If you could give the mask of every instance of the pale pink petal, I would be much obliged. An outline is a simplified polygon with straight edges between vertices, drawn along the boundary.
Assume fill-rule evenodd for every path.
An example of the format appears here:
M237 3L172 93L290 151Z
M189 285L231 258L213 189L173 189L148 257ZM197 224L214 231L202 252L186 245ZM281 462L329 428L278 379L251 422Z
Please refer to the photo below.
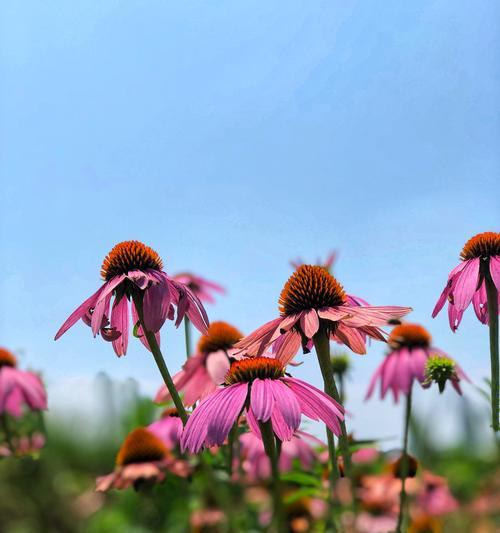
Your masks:
M319 320L318 313L313 309L302 313L300 319L300 324L302 331L308 339L312 338L315 335L319 328Z
M273 346L273 352L278 360L285 366L289 364L290 362L295 356L301 345L301 338L300 334L296 331L289 331L281 336L275 343Z
M317 313L318 313L319 317L323 319L335 322L339 321L349 316L349 312L346 310L341 310L335 307L325 307L318 309Z
M284 332L289 330L301 319L302 313L295 313L297 314L292 314L287 316L282 319L280 326L280 332Z
M370 326L381 326L385 325L391 320L401 318L413 310L411 307L390 306L368 306L364 307L360 306L350 306L345 305L337 307L339 310L347 312L350 316L347 318L342 319L342 322L351 327Z
M223 383L226 375L230 367L230 363L228 357L224 351L225 350L219 350L219 351L210 353L207 357L206 362L206 369L213 382L219 385Z
M234 347L245 351L251 355L261 355L267 347L276 330L278 330L282 320L280 317L265 324L236 343Z
M353 352L361 355L366 353L366 349L365 340L363 336L356 328L348 327L344 326L343 323L339 323L339 324L333 335L333 337L350 348Z

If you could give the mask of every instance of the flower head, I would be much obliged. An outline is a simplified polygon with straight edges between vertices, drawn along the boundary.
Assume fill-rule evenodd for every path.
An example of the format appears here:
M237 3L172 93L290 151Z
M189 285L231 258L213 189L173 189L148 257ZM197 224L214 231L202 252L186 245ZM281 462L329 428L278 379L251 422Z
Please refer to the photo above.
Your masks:
M436 317L447 301L450 327L454 331L456 331L462 319L463 313L472 301L476 316L484 324L488 324L487 296L486 291L485 278L490 277L498 292L500 292L500 233L492 232L485 232L472 237L465 245L460 255L462 262L452 270L448 277L448 281L433 311L432 316Z
M433 355L427 360L425 368L425 380L423 383L424 387L429 387L433 382L437 383L440 392L443 393L447 381L450 381L459 394L461 394L460 382L460 378L456 363L448 357L440 355Z
M203 445L209 446L222 444L241 413L245 411L248 424L256 434L260 434L258 422L266 422L271 420L274 432L281 441L290 440L299 427L302 414L314 420L321 419L337 436L340 432L339 422L344 418L344 411L341 405L321 391L302 381L285 375L285 369L281 362L271 357L256 357L233 362L225 380L225 385L203 400L190 416L181 439L181 449L197 453Z
M283 289L279 298L280 317L267 323L240 341L236 346L251 355L261 355L270 345L278 359L287 364L295 355L301 345L305 354L311 350L313 337L320 331L325 333L332 339L347 346L356 353L362 354L366 352L366 336L379 340L385 341L384 333L379 327L387 324L390 319L400 318L410 312L412 308L391 306L385 307L364 306L363 300L348 296L341 285L327 270L319 266L301 265L288 280Z
M184 404L189 406L204 398L222 384L230 367L230 361L235 355L233 345L244 336L237 328L223 321L211 322L206 333L200 337L195 354L188 358L181 371L176 374L173 379L178 391L183 393ZM164 403L170 401L171 397L166 386L162 384L154 400L158 403Z
M106 491L112 488L123 489L132 486L136 488L143 483L158 483L164 480L168 471L184 477L187 473L186 466L184 462L173 459L164 444L156 435L144 428L136 428L126 437L116 457L116 466L114 472L110 474L96 479L96 491Z
M224 287L214 282L191 273L179 273L173 277L174 280L185 285L203 302L212 304L215 303L214 293L224 294L226 291Z
M129 306L134 326L134 333L149 350L150 348L139 321L141 313L145 328L156 335L158 342L160 329L167 319L173 320L175 316L175 307L177 307L176 327L180 324L185 314L202 333L208 328L208 317L198 297L185 285L172 279L162 270L163 264L158 254L149 247L138 241L125 241L116 245L104 259L101 269L101 275L105 283L74 311L61 327L55 336L56 340L80 319L91 327L94 337L100 332L103 339L111 342L117 356L126 355L129 333Z
M374 391L378 380L380 382L381 398L385 398L387 391L392 390L395 402L398 401L399 394L408 395L414 381L423 384L426 379L425 372L427 360L433 355L448 356L439 349L431 345L431 334L420 324L403 323L393 328L388 340L391 351L387 354L382 363L377 369L372 377L366 397L370 398ZM468 379L460 368L460 375Z
M17 359L11 352L4 348L0 348L0 414L7 413L15 417L21 417L24 405L33 411L47 410L47 395L43 384L39 376L32 372L19 370L17 367Z

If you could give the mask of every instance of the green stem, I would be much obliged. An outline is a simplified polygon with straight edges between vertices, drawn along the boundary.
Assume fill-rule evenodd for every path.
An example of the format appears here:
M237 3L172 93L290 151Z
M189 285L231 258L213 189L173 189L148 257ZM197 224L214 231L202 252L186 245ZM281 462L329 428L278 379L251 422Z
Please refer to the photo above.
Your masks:
M499 332L498 309L498 292L492 279L488 262L484 269L485 286L487 295L487 301L489 321L489 336L490 346L491 368L491 398L492 420L492 427L495 432L499 431L499 391L500 387L499 346Z
M411 416L412 396L412 387L411 387L406 400L406 404L404 424L403 447L401 467L401 479L402 483L401 485L400 500L398 520L396 529L396 533L402 533L402 527L406 503L406 489L405 485L409 467L408 448L409 425Z
M135 291L132 296L138 315L140 324L162 377L176 407L184 426L186 424L188 417L187 413L173 381L153 332L148 331L145 326L143 313L142 296Z
M10 429L6 412L3 412L0 418L3 430L7 444L12 453L14 453L14 447L12 441L12 435Z
M320 330L313 338L318 360L324 383L324 389L327 394L339 403L341 403L341 399L335 382L332 365L331 366L329 339L326 333ZM347 477L351 478L351 458L345 420L340 422L341 434L339 438L339 445L343 456L345 472ZM334 462L334 457L330 454L331 461ZM329 449L330 447L330 437L329 439ZM331 438L333 443L333 435Z
M273 522L275 531L280 533L286 531L283 520L284 520L284 512L282 490L280 480L277 451L275 444L275 439L271 419L266 422L259 422L259 426L261 433L262 439L266 453L269 458L271 464L272 480L273 515Z
M189 358L192 352L191 349L191 324L189 318L185 314L184 321L185 342L186 354L186 358Z
M236 421L229 433L228 438L228 464L227 466L229 479L231 480L233 472L233 465L235 454L235 447L238 441L237 437L238 431L238 421Z

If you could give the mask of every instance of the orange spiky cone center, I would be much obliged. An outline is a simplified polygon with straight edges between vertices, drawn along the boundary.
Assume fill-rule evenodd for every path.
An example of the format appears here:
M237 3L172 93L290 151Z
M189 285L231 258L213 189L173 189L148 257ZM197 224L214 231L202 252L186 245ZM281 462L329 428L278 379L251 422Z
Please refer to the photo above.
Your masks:
M482 257L484 258L494 256L500 256L500 233L492 232L485 232L476 235L467 241L462 250L460 256L463 261Z
M17 366L17 358L8 350L4 348L0 348L0 367L4 366L15 367Z
M395 327L394 327L389 336L388 342L391 347L395 349L402 347L414 348L419 347L425 348L430 346L431 340L431 336L427 330L422 326L418 324L408 323L403 323Z
M168 452L161 440L145 428L137 428L130 433L124 441L116 457L116 466L125 466L129 464L161 461L167 457Z
M162 261L159 255L153 249L138 241L124 241L114 246L105 258L101 268L101 277L107 281L118 275L125 274L133 270L143 270L151 269L161 271L163 267Z
M211 322L206 334L202 335L198 342L197 348L198 352L207 353L214 352L220 350L226 350L232 348L234 344L244 336L238 329L223 321Z
M233 362L226 376L225 381L227 385L238 383L248 383L258 379L278 379L284 376L285 371L282 363L277 360L266 357L252 357Z

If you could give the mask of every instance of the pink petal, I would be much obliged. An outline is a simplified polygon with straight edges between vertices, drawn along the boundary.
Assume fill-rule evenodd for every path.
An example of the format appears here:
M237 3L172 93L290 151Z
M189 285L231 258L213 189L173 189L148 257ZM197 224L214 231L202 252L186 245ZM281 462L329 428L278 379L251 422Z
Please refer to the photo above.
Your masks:
M347 318L342 319L342 322L351 327L370 326L382 326L387 324L389 320L401 318L413 310L411 307L390 306L368 306L364 307L360 306L350 306L344 305L338 307L338 309L347 312L350 316Z
M257 379L252 383L250 404L251 410L254 415L256 420L266 422L270 419L274 408L275 400L270 379L260 380L262 379Z
M280 361L285 367L294 358L301 345L301 338L300 334L296 331L289 331L281 336L275 343L273 346L273 352L275 355L276 359Z
M125 355L127 350L129 333L129 327L128 302L127 298L124 294L118 301L115 299L112 310L111 319L111 327L121 333L120 337L112 342L115 353L119 356Z
M362 334L354 328L345 326L340 322L339 324L333 336L333 337L337 339L342 343L349 347L354 353L361 354L365 354L366 352L365 340Z
M301 413L298 401L295 395L288 386L281 381L277 380L269 380L271 383L271 389L275 402L275 406L280 412L286 425L294 431L298 429L301 421Z
M99 297L105 286L105 284L100 288L79 306L68 318L63 324L58 331L55 336L54 340L56 340L62 336L65 332L87 313L90 308L94 307L96 302Z
M233 346L246 352L251 355L261 355L267 347L270 340L282 322L282 318L277 318L267 323L260 327L252 333L242 339Z
M467 308L471 301L478 283L480 258L476 258L472 260L466 261L466 266L457 277L456 283L453 289L453 304L459 312L464 310Z
M302 313L300 319L300 324L302 331L309 340L315 335L319 328L319 319L317 311L313 309Z
M154 283L144 291L143 305L145 325L148 331L156 332L160 330L167 318L171 300L169 287L167 282Z
M213 382L219 385L223 383L226 375L230 367L230 363L228 357L224 351L225 350L219 350L219 351L210 353L207 357L206 362L206 369Z
M491 277L498 292L500 292L500 256L491 256L490 259L490 265L489 265Z

